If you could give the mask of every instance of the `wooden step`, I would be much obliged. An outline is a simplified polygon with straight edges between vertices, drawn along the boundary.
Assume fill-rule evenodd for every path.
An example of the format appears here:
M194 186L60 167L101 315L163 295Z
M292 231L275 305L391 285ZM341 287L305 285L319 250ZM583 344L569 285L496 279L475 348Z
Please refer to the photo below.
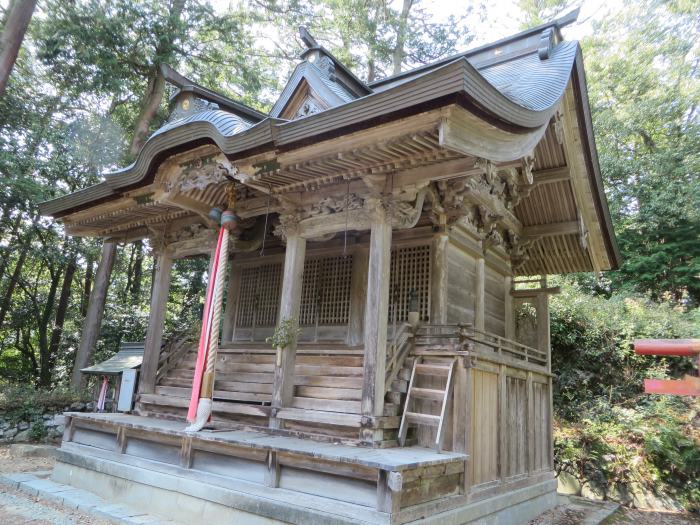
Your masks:
M446 377L449 375L451 368L450 366L437 365L431 364L417 364L415 368L417 374L424 375L429 375L442 377Z
M328 399L320 399L301 397L294 397L292 401L292 408L308 409L320 411L345 413L346 414L361 414L361 401L348 401Z
M364 360L362 356L332 355L297 355L294 362L298 365L316 365L318 366L327 365L358 367L362 367ZM224 354L219 356L218 364L223 363L227 364L234 363L251 363L274 364L276 356L273 354Z
M311 375L295 375L294 380L295 385L312 386L317 387L346 388L361 389L362 387L363 378L358 376L349 377L337 376Z
M362 417L360 414L352 414L293 408L283 408L276 413L278 419L319 423L338 426L357 427L361 427Z
M215 399L238 401L246 401L260 403L267 403L271 402L271 394L267 393L260 393L240 391L234 391L215 389L214 394ZM164 386L158 386L156 389L156 394L174 397L184 398L189 400L191 395L191 388L187 388Z
M246 415L264 417L268 417L270 412L270 406L252 405L222 401L213 401L213 413L221 412L219 413ZM139 403L150 405L185 408L189 408L189 399L178 397L165 396L156 394L140 394L138 398Z
M438 427L441 419L439 415L433 415L411 412L406 412L405 415L408 422L412 424L432 426L433 427Z
M436 389L422 388L414 387L411 392L412 392L412 396L416 398L439 402L441 402L444 400L445 392L444 390Z
M360 401L362 396L361 395L361 388L336 388L326 387L304 386L296 386L296 396L320 399L328 399L352 401Z

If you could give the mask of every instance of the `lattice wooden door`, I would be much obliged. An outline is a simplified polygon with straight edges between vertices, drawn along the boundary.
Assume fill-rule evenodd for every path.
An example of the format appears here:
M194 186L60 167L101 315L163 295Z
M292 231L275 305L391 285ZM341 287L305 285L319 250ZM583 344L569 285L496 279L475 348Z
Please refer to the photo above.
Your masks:
M279 307L279 300L281 291L282 271L282 262L275 262L241 269L241 282L239 295L236 307L235 329L248 329L250 333L250 339L254 341L256 328L265 327L272 327L276 324Z
M305 327L313 327L313 339L318 340L319 326L346 326L349 321L351 280L352 272L352 256L313 257L305 261L300 313L300 326Z
M392 249L390 269L390 290L389 323L393 325L407 320L410 295L412 289L416 290L418 298L418 309L421 321L429 321L430 301L431 249L430 245L418 245L420 246L398 247Z

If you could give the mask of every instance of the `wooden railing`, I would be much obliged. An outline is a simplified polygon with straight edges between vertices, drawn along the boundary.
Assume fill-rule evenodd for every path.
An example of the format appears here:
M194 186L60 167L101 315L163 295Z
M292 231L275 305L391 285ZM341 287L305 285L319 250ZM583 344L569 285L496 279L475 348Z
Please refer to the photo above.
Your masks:
M163 346L160 353L158 364L158 369L156 375L156 384L160 381L180 360L189 349L193 339L191 330L187 330L180 332L176 332Z
M387 392L391 388L391 384L396 378L403 365L405 359L413 345L414 339L414 328L408 323L402 323L395 332L394 337L387 350L387 357L385 371L385 383Z
M472 325L460 324L451 325L421 325L416 332L415 342L416 346L435 348L450 352L469 351L477 354L484 351L544 367L548 367L548 354L544 351L527 346L498 335L475 329Z
M548 366L548 356L547 352L525 345L519 343L491 333L477 330L471 326L465 325L460 328L460 335L462 339L491 349L498 355L502 355L544 367Z

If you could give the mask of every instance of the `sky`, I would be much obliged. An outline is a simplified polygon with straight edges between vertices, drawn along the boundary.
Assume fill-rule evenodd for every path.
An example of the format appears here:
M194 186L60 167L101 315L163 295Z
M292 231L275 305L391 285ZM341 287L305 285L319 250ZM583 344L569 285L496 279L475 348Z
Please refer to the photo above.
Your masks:
M464 18L464 13L471 4L473 8L474 15L466 17L465 24L475 36L469 47L474 47L492 42L519 32L521 28L521 15L516 0L483 0L479 1L463 0L417 0L416 5L425 9L433 15L435 22L445 22L452 16ZM579 40L592 33L593 29L593 22L601 20L612 12L622 9L623 0L580 0L571 3L581 7L577 23L567 27L563 31L564 37L568 40ZM230 4L246 0L210 0L213 6L219 11L225 11ZM401 0L390 0L390 4L400 10ZM486 16L483 21L477 13L481 10ZM566 10L564 14L572 10L573 8ZM479 9L479 5L483 5L483 9Z

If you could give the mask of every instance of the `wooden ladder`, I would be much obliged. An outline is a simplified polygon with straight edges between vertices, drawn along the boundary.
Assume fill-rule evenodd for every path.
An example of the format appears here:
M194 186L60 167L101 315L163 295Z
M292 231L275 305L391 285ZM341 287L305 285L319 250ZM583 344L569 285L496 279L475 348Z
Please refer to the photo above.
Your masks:
M421 358L417 357L414 363L412 371L399 432L399 445L404 447L409 425L423 425L437 428L437 432L434 446L437 451L441 452L445 428L444 423L452 385L453 372L456 360L446 363L423 363ZM419 399L440 402L440 415L422 413L408 410L411 406L411 400ZM446 377L444 389L422 388L414 386L417 376L431 376Z

